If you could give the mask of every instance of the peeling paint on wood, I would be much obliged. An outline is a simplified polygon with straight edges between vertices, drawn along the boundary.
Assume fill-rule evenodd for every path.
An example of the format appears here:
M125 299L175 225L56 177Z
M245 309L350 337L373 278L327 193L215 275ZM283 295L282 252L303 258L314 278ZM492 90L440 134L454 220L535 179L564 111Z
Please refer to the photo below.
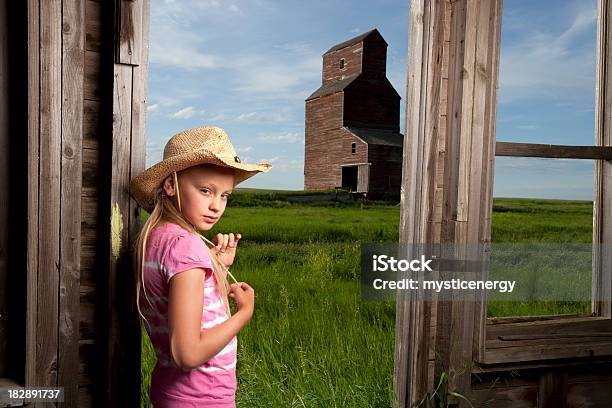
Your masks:
M114 203L111 210L111 250L113 261L117 260L120 254L121 246L122 243L121 236L123 228L123 224L122 215L118 204Z

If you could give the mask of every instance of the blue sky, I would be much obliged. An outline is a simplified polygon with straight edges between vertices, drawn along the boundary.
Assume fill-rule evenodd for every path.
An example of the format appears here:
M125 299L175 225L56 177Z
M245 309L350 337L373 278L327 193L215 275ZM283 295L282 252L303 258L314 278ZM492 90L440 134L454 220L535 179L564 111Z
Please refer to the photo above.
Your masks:
M387 42L387 76L402 98L400 128L404 130L409 1L374 0L366 1L292 1L152 0L147 139L147 167L161 159L165 143L173 133L196 126L215 125L225 128L244 162L268 161L274 164L272 170L242 183L240 187L303 189L304 125L304 99L321 85L322 54L332 46L374 28L379 30ZM582 145L594 145L594 101L596 0L559 0L552 8L549 1L505 0L504 7L497 121L497 140ZM494 196L592 199L594 161L500 157L496 159Z

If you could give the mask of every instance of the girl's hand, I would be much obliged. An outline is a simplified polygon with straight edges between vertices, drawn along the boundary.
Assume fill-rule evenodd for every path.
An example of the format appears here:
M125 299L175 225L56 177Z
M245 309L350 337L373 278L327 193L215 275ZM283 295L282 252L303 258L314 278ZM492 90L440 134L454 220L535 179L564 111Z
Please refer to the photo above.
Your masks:
M241 315L245 325L249 322L253 314L255 299L255 295L254 290L251 286L244 282L239 282L230 285L230 291L229 296L235 300L237 310L236 314Z
M219 260L228 268L232 265L236 254L236 249L238 242L241 238L241 234L234 235L233 233L227 234L223 234L219 233L211 241L215 246L211 248L212 253L216 255Z

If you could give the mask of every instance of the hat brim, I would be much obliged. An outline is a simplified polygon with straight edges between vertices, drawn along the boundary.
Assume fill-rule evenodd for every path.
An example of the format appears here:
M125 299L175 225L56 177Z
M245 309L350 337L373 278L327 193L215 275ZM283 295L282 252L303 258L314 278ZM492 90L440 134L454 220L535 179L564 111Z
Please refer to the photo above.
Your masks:
M204 164L213 164L234 169L235 173L234 186L261 172L268 172L272 166L270 163L259 163L253 164L237 162L235 159L228 159L218 156L208 149L199 150L168 158L150 167L131 180L130 185L131 195L138 203L143 208L151 214L155 205L155 195L160 187L164 179L169 176L175 171L181 171L193 166Z

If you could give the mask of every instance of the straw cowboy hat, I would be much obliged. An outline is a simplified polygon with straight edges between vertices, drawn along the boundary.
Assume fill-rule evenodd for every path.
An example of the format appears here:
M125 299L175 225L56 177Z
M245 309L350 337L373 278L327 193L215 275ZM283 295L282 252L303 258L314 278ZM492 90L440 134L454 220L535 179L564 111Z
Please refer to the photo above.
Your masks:
M242 163L224 130L218 127L206 126L183 131L174 135L166 144L162 161L152 166L131 180L130 185L132 195L142 208L151 213L155 205L155 197L164 179L172 174L196 165L207 163L235 169L234 186L260 172L268 172L272 165L265 162L254 164Z

